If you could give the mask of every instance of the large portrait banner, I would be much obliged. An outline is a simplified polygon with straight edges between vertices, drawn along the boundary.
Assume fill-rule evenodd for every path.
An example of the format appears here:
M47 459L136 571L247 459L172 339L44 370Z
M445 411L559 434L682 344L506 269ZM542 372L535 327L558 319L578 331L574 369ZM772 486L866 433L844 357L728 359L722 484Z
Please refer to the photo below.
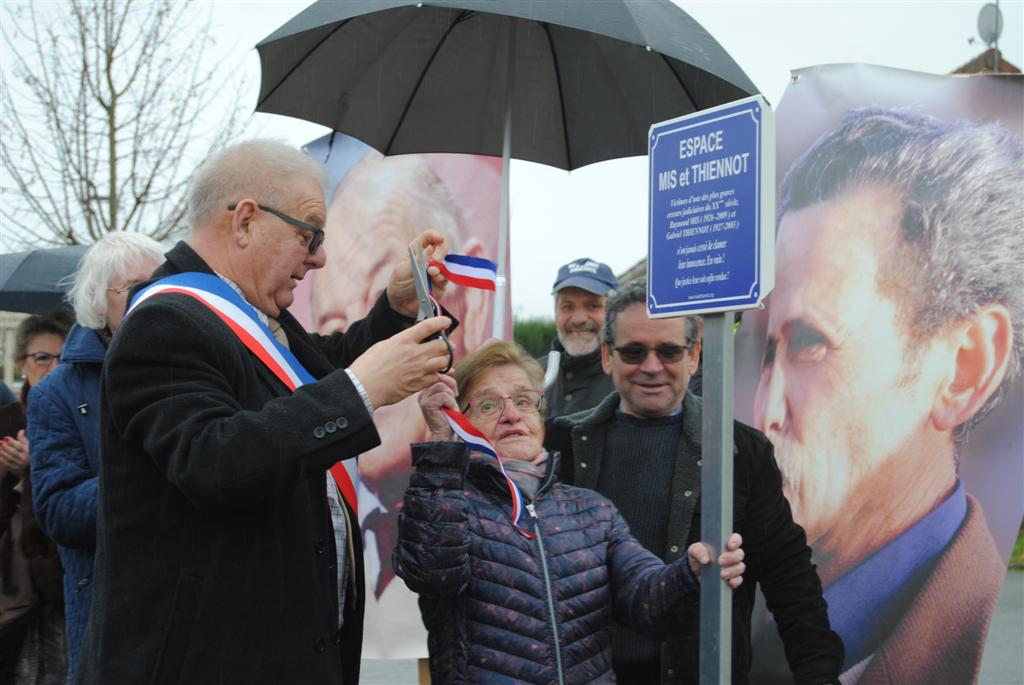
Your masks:
M960 684L978 680L987 634L1024 509L1024 385L1021 380L1024 349L1024 78L1007 76L936 76L866 65L833 65L797 70L776 112L778 172L775 287L763 311L746 313L736 340L735 416L765 432L773 444L795 520L805 528L829 606L830 621L846 643L843 683ZM763 607L755 614L752 683L792 682L771 616Z

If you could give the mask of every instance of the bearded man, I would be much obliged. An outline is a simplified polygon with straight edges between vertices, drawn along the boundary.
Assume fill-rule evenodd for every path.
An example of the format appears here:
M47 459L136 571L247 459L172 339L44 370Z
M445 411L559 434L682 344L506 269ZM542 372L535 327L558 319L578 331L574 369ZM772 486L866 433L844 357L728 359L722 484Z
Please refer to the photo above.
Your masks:
M548 419L592 408L614 389L611 379L602 368L600 352L600 332L604 323L607 295L620 285L608 265L586 258L581 258L570 262L560 268L553 287L555 302L557 337L549 354L539 360L545 371L545 397Z

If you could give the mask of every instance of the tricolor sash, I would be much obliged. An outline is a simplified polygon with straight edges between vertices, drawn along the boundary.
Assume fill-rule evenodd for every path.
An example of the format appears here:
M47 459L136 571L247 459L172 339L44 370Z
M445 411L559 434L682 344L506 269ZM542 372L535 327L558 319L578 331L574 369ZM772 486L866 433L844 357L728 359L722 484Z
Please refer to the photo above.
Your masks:
M535 536L520 525L524 503L521 491L512 478L507 474L502 463L493 446L481 432L460 412L444 407L442 409L451 428L468 447L492 456L497 462L499 470L504 478L509 489L512 502L512 522L515 528L524 536L531 539Z
M140 304L151 297L167 293L183 294L198 300L218 316L248 349L293 393L300 386L316 381L289 349L276 340L267 326L261 322L255 309L221 278L215 275L197 272L185 272L161 279L137 293L128 306L126 316ZM353 511L358 511L355 484L359 481L356 459L347 458L338 462L329 470L343 496Z

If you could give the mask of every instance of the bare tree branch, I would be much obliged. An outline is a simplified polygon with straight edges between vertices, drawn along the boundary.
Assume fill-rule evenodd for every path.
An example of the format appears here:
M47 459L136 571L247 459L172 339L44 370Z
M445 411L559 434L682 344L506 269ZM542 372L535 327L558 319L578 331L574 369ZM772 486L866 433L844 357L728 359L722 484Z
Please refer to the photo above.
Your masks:
M143 232L161 241L185 230L184 196L190 171L209 153L229 143L239 131L243 111L240 105L243 84L236 83L235 70L217 71L219 60L209 59L206 49L214 43L208 23L197 21L198 8L194 2L175 0L70 0L58 3L3 3L0 31L12 57L5 62L0 87L0 208L5 244L18 248L93 242L109 231L125 230ZM225 112L215 125L210 125L209 112Z

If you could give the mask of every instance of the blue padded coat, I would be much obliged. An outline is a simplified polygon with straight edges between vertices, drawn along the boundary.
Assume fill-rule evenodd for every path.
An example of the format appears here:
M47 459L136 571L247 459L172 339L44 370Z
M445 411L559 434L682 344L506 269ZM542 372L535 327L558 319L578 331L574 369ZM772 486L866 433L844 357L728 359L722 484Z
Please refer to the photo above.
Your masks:
M31 475L36 516L43 531L56 542L64 568L64 586L69 672L74 674L91 604L91 581L96 541L97 501L99 454L99 384L106 348L96 331L76 325L69 334L61 354L61 364L31 389L27 419L27 432L30 443Z
M609 625L612 617L643 632L663 638L696 631L699 596L698 585L684 557L667 566L635 539L612 503L596 492L554 483L558 455L548 460L548 474L523 516L522 526L536 535L532 540L515 529L510 520L511 504L508 490L496 468L469 459L465 444L440 442L413 445L414 469L399 520L399 540L394 556L395 571L420 598L422 617L427 628L432 681L437 685L472 683L507 685L518 683L574 685L615 682L611 661Z

